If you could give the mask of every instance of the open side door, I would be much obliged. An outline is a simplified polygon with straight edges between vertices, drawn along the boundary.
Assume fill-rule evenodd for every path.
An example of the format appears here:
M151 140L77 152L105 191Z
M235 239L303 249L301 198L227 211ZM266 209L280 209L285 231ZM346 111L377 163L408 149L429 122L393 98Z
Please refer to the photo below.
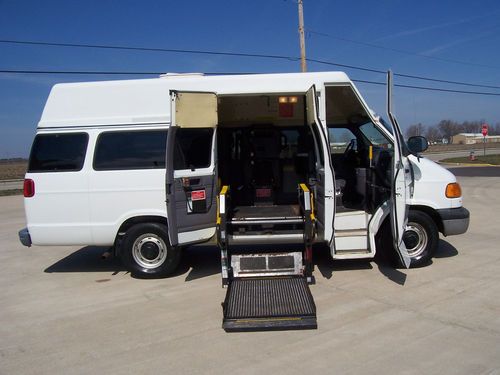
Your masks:
M404 140L401 129L395 117L392 112L392 72L388 71L387 107L388 115L394 130L394 150L392 174L391 201L391 209L390 214L394 246L398 253L403 264L409 269L410 263L410 258L403 239L403 235L406 229L408 218L408 213L409 207L407 202L410 197L410 186L412 182L411 167L408 159L404 153Z
M324 235L327 227L332 228L328 232L333 233L333 219L335 215L335 189L334 176L329 147L329 143L324 128L321 123L318 114L318 104L316 90L314 84L306 93L306 115L307 123L310 127L315 141L315 152L317 156L316 167L316 185L314 188L314 202L315 206L314 208L317 225L317 229ZM324 238L329 243L333 238Z
M202 241L210 238L215 234L216 218L217 170L216 165L216 127L218 122L217 109L217 95L213 93L171 91L171 125L168 132L166 151L166 193L167 217L170 242L172 246Z

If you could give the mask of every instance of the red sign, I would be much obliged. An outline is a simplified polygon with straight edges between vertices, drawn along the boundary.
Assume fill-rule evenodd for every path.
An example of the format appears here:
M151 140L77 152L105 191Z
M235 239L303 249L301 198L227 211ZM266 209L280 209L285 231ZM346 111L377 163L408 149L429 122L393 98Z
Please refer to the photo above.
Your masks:
M256 191L256 197L259 198L270 198L272 192L270 188L257 188Z
M488 134L488 126L487 124L483 124L482 127L482 134L485 138Z
M196 191L192 191L191 194L191 199L192 201L205 200L206 198L205 194L205 190L198 190Z

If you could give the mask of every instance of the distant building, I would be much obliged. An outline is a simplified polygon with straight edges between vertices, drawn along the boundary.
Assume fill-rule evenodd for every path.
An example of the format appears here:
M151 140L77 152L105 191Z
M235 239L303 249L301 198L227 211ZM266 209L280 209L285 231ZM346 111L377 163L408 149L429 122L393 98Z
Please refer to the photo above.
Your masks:
M453 136L452 139L452 144L473 144L482 143L484 138L482 134L483 133L460 133L458 134ZM486 136L486 143L500 142L500 136Z

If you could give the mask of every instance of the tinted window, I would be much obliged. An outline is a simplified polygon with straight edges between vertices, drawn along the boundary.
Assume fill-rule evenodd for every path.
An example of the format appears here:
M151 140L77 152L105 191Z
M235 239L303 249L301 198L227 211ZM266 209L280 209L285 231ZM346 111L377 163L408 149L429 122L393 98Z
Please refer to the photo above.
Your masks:
M212 145L212 141L213 129L204 128L202 129L179 129L177 132L174 153L174 169L178 170L187 169L205 168L210 166Z
M93 166L95 170L112 170L135 169L144 169L165 168L165 162L166 144L167 130L159 130L157 131L128 131L106 132L101 134L97 141Z
M32 147L28 169L28 172L49 172L72 171L78 171L82 169L85 157L88 140L88 134L84 133L70 133L66 134L40 134L36 136Z

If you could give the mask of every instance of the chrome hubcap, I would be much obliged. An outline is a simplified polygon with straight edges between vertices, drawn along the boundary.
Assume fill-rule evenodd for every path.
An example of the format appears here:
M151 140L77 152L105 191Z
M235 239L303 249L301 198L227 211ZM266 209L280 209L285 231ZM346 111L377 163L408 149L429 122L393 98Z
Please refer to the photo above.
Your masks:
M167 257L167 247L162 238L155 234L148 233L140 236L136 239L133 245L132 254L135 261L138 264L143 268L152 269L159 267L164 263Z
M421 225L417 223L409 222L403 235L403 240L407 249L409 256L413 258L420 256L426 248L428 243L428 238L427 233Z

